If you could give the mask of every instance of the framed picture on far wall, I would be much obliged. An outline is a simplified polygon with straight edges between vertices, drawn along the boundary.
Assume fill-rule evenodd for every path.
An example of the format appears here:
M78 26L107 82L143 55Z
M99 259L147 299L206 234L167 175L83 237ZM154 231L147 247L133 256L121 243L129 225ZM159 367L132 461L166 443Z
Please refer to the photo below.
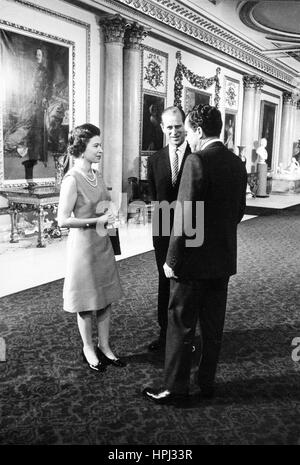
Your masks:
M276 113L276 107L279 107L274 103L264 100L261 101L260 118L260 129L259 133L261 138L265 138L267 140L267 144L266 148L268 155L266 162L269 168L273 167L272 166L273 149L274 141L274 129Z
M143 78L142 86L144 90L156 93L161 93L166 94L167 90L167 80L168 58L168 54L165 53L158 50L147 47L143 47L142 72L142 80Z
M203 91L198 90L193 88L185 87L184 92L184 108L185 114L186 114L193 109L192 108L196 105L203 104L211 104L212 97L211 94Z
M239 97L239 81L226 77L225 78L225 109L232 111L237 111L238 109Z
M165 98L160 96L144 93L143 96L143 110L142 127L141 148L142 152L151 152L159 150L163 147L164 135L160 126L161 120L161 115L164 109L165 105Z
M236 114L234 113L227 112L225 113L224 122L224 144L228 149L233 151L234 153L235 147L235 143L236 123Z

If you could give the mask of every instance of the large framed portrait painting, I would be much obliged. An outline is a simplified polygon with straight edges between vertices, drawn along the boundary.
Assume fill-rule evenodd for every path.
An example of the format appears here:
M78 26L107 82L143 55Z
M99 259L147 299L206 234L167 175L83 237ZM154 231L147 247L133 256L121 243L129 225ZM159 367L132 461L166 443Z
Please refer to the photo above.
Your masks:
M236 140L235 142L236 122L236 114L234 113L229 112L225 112L224 125L224 145L230 150L234 152L235 150L235 146Z
M276 104L265 100L261 100L260 119L260 129L259 133L261 138L265 138L267 141L267 148L268 156L266 161L268 168L272 168L273 156L274 134L275 121L276 117L276 110L278 107Z
M165 102L165 98L160 96L149 94L143 93L143 112L142 135L142 146L141 148L143 155L147 155L151 152L156 151L162 148L163 146L164 135L160 125L161 121L161 115L164 109Z
M69 56L71 43L65 42L60 43L50 36L34 34L26 35L20 32L14 32L10 30L0 29L1 71L1 116L0 173L0 186L15 185L32 180L42 184L53 180L55 176L55 157L63 155L66 149L70 122L69 87Z

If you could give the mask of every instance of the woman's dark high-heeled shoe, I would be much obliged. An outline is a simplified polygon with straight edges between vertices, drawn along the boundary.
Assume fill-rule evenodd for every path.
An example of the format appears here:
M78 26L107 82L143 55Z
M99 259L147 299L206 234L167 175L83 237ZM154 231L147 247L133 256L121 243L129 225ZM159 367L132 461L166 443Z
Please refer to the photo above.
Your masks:
M99 362L97 365L93 365L89 363L85 355L83 349L82 351L82 355L83 361L89 365L90 369L95 370L93 371L103 372L107 369L106 368L105 364L100 361Z
M124 367L126 366L126 362L120 359L121 358L112 359L106 356L97 345L96 350L96 352L99 359L102 360L105 365L112 365L119 368Z

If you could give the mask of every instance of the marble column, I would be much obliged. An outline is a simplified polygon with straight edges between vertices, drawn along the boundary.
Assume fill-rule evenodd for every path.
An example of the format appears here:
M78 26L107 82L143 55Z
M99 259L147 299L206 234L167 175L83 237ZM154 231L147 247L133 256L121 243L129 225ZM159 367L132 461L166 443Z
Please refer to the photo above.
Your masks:
M123 94L123 173L122 188L123 192L127 191L129 177L134 177L139 178L139 151L140 129L140 110L141 88L141 42L146 36L148 32L143 26L134 23L127 27L125 34L124 59L124 79L123 83L124 87Z
M244 89L244 94L243 109L242 122L241 141L241 145L245 146L244 154L246 158L246 167L248 172L252 172L252 160L253 138L254 119L255 109L256 78L256 76L250 76L248 75L243 77Z
M255 85L255 102L253 125L253 132L254 148L258 147L260 144L260 136L259 131L260 121L261 99L261 90L263 87L265 83L263 79L258 77L256 77L255 81L254 79ZM253 163L256 160L252 160Z
M122 161L123 145L123 51L125 30L128 22L119 15L106 15L101 18L99 23L103 30L105 46L104 108L103 147L104 151L103 170L104 179L111 192L112 199L119 210L122 190L122 173L123 165Z
M290 155L293 155L295 146L296 144L294 143L298 140L297 139L295 132L297 128L296 127L297 109L297 103L296 99L293 99L292 109L291 120L291 138L292 150L292 154Z
M266 163L257 163L258 184L258 188L256 193L256 197L267 197L269 196L266 191L267 191L267 171L268 167Z
M289 164L291 159L292 153L292 140L291 133L292 119L293 101L292 94L288 92L283 92L283 105L281 125L280 140L280 144L279 157L278 164L282 163L282 168L286 168Z
M297 148L296 152L299 151L299 147L300 148L298 144L299 144L300 136L300 101L299 99L296 103L296 119L295 136L295 140L297 141L297 145L298 149Z

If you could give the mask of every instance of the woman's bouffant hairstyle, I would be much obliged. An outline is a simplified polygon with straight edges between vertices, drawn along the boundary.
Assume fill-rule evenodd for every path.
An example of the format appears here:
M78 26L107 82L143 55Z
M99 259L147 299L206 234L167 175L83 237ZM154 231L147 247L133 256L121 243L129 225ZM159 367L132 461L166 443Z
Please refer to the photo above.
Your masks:
M95 136L100 136L100 129L97 127L89 123L87 123L76 127L70 132L68 140L68 153L76 158L78 158L85 150L89 140Z
M221 132L223 123L222 122L221 113L217 108L207 104L196 105L188 114L188 120L193 129L195 129L200 126L207 137L219 136Z

